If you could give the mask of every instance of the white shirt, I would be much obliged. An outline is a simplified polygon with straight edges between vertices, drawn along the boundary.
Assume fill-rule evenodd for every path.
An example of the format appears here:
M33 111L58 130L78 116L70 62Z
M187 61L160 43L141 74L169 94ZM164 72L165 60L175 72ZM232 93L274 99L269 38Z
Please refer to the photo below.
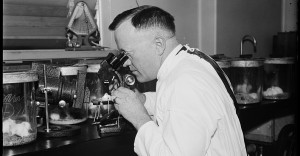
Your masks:
M189 54L185 51L177 52L183 47L179 44L169 55L163 63L158 73L157 80L156 93L146 93L146 101L145 106L149 114L153 116L153 120L146 123L140 128L135 138L134 147L135 152L139 155L146 156L146 155L153 156L246 156L246 152L243 135L239 120L237 116L233 102L222 81L212 66L206 61L195 55ZM186 46L188 49L193 50L191 47Z

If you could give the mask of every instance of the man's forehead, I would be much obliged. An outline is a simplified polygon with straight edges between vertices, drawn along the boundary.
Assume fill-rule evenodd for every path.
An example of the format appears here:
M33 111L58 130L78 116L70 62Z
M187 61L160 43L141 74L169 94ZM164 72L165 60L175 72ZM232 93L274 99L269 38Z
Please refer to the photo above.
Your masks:
M116 29L116 32L124 32L133 31L135 29L131 23L130 20L126 19L128 20L124 21L121 23L120 24Z
M119 25L119 26L115 31L115 36L119 36L120 37L125 36L129 37L129 36L137 38L135 37L144 37L148 38L149 37L153 37L154 34L155 36L155 30L150 28L148 29L137 29L132 25L131 20L127 20L125 21Z

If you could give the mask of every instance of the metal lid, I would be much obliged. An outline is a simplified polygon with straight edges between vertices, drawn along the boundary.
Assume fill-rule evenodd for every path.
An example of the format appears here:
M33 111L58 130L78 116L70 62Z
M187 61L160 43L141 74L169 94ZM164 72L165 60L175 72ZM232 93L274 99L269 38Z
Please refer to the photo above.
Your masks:
M79 74L78 73L78 71L82 71L85 72L87 71L87 67L85 66L68 66L66 67L60 67L60 71L62 76L75 75Z
M291 57L286 57L282 58L268 58L263 62L266 64L294 64L295 62L295 58Z
M231 67L259 67L263 65L263 59L234 59L236 60L232 60L231 63Z
M217 60L216 63L222 68L229 68L231 65L230 61L228 60Z
M21 83L30 82L38 81L38 74L36 72L32 71L28 71L26 72L17 72L3 73L3 84L17 83Z
M87 70L88 73L98 73L98 72L100 68L100 64L89 64Z

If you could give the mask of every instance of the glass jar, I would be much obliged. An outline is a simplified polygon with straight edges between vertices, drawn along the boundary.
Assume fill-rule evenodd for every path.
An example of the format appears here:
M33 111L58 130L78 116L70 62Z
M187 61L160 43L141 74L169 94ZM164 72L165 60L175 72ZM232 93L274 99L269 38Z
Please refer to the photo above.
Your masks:
M259 59L237 59L231 61L230 74L230 80L231 80L235 96L238 104L250 104L259 103L262 99L262 95L263 77L263 60Z
M295 59L290 57L285 57L287 58L267 58L264 62L264 70L265 74L264 76L263 93L263 97L266 99L277 100L290 98L292 91L292 87L295 83L293 79L294 69Z
M86 91L89 94L88 115L89 118L100 119L105 115L110 113L111 111L115 110L114 104L113 102L109 100L105 100L105 96L106 97L110 94L108 90L109 90L109 84L111 84L118 81L116 76L109 77L109 81L105 80L101 80L101 76L97 75L100 68L100 64L88 64L87 74L86 81L86 87L87 85ZM106 76L113 74L111 73L104 73L108 75Z
M32 71L28 71L26 72L17 72L3 73L3 95L2 118L3 146L14 146L26 144L36 140L37 134L37 124L36 120L37 112L37 108L35 98L35 91L37 86L38 80L38 74Z
M101 106L95 105L93 103L93 101L100 101L104 94L103 91L102 81L100 80L98 76L98 72L100 68L100 63L98 64L89 64L87 69L86 84L86 91L89 96L88 111L88 116L89 118L93 118L96 117L98 108Z
M223 71L224 71L228 78L230 77L230 65L231 67L229 59L219 59L221 60L216 60L216 62Z
M85 66L66 66L64 67L57 67L60 71L60 84L57 89L58 94L57 98L59 102L49 105L49 122L53 124L64 125L73 124L77 124L86 121L87 119L88 110L87 103L84 102L85 92L85 83L87 67Z

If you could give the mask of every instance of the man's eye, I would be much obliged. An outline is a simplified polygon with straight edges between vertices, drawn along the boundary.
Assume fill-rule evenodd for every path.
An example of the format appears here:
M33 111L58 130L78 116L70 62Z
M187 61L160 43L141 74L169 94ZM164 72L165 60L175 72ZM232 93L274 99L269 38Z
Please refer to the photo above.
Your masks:
M130 55L128 52L124 51L124 54L129 57Z
M131 56L130 53L124 50L120 50L120 52L129 57Z
M127 51L122 50L119 52L124 54L127 55L129 54L126 52Z

